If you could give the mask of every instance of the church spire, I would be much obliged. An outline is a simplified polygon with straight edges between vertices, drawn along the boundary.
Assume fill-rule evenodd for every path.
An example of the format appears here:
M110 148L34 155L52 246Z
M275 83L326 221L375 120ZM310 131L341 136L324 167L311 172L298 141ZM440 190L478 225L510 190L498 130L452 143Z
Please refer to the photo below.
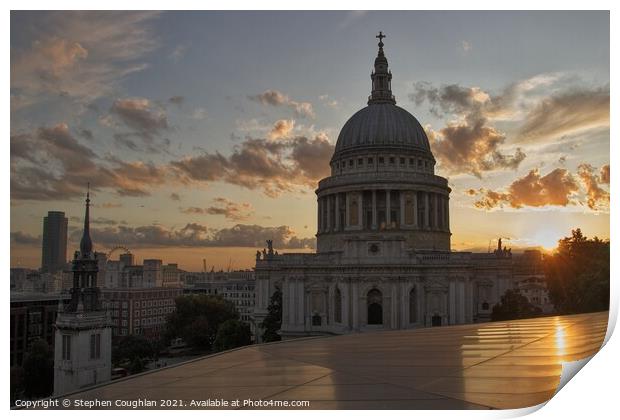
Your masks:
M90 255L92 251L92 241L90 237L89 226L89 209L90 205L89 190L89 183L88 186L87 195L86 199L85 212L84 226L83 235L80 242L80 251L82 258L86 257Z
M381 32L375 37L379 39L378 48L379 46L378 54L375 60L374 66L374 70L371 74L372 86L372 91L367 104L389 103L392 104L397 104L391 90L391 83L392 75L388 68L388 62L383 50L384 45L383 40L386 36Z

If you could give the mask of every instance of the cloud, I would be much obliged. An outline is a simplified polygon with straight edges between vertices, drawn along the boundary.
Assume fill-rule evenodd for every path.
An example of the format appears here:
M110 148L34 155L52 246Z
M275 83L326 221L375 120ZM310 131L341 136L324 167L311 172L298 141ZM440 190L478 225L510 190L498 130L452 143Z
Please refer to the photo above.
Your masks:
M315 115L312 104L308 102L303 102L299 103L297 102L291 101L289 105L294 109L295 115L301 118L309 118L314 119Z
M123 205L120 203L109 202L105 202L100 205L101 208L107 208L105 209L114 208L121 208Z
M429 139L434 155L440 162L443 168L454 174L463 173L470 173L480 178L483 172L499 169L517 169L520 163L526 158L526 154L519 147L511 154L498 150L505 140L505 135L496 129L486 125L486 120L467 122L453 122L438 131L427 128Z
M94 218L90 218L90 223L94 225L105 225L114 226L120 224L127 224L127 222L123 220L119 221L116 220L103 217L96 217ZM69 219L73 222L77 222L81 225L83 222L83 218L75 216L71 216Z
M280 92L276 90L267 90L262 93L256 95L248 96L248 98L254 101L260 102L261 104L275 106L279 106L283 105L288 104L289 100L287 96Z
M222 197L213 198L213 205L207 208L194 207L182 208L181 211L186 214L198 214L221 215L230 220L237 221L247 220L254 212L254 210L251 204L245 202L241 203L237 203Z
M176 95L177 96L173 96L168 99L168 102L178 106L180 106L185 102L185 98L184 96Z
M267 227L256 225L248 225L238 224L230 228L219 229L212 229L198 223L189 223L181 228L168 228L160 225L103 227L91 229L91 236L96 247L106 248L119 243L134 247L175 246L182 247L243 247L264 248L266 239L273 239L274 247L282 249L301 248L313 248L315 243L314 238L298 238L292 229L287 226ZM76 231L71 235L72 242L78 242L82 232Z
M198 107L193 110L191 117L194 119L198 120L202 120L206 119L208 114L206 108Z
M596 89L580 89L566 92L562 92L544 99L526 115L525 119L519 130L519 141L537 141L559 137L588 129L609 126L610 99L609 86Z
M601 168L601 176L595 174L595 168L591 165L583 163L578 166L577 173L584 186L586 194L588 207L593 210L598 210L609 206L610 196L609 192L601 188L598 184L605 183L609 184L609 165L606 165Z
M330 175L329 161L333 154L334 148L329 141L326 135L320 134L311 140L305 137L297 137L290 145L291 157L306 178L316 181Z
M87 129L80 129L78 135L79 133L79 136L87 140L93 140L94 138L93 132L91 130Z
M112 156L100 157L79 142L72 134L67 123L60 123L51 127L39 127L34 133L11 136L11 198L19 200L61 200L82 197L88 181L94 190L110 189L122 196L147 196L152 187L164 184L169 178L165 167L148 162L136 161L123 161Z
M42 241L41 236L35 236L25 233L21 231L15 231L10 233L10 239L13 244L18 245L40 246Z
M251 189L261 189L269 196L274 197L283 192L291 191L294 186L315 187L318 180L329 174L329 160L333 152L333 147L324 135L319 135L312 139L301 137L275 142L263 139L247 139L237 146L228 157L218 152L212 153L205 152L196 156L189 156L169 164L177 170L180 179L185 182L225 182Z
M366 11L348 11L344 16L344 18L337 23L338 30L343 30L347 28L361 19L369 12Z
M600 182L604 184L610 184L610 166L608 163L607 165L603 165L601 168L600 175Z
M185 56L189 48L188 45L182 44L178 44L172 51L169 55L169 58L175 63L177 63L181 61Z
M121 196L148 196L153 189L160 186L212 182L223 182L251 189L263 190L268 196L274 197L286 191L293 191L295 187L314 188L319 180L329 174L329 160L333 152L333 146L323 133L313 138L298 137L276 141L247 138L228 155L205 152L162 164L140 161L126 161L111 155L101 157L79 142L65 122L51 127L40 127L32 133L22 133L11 136L11 198L17 200L60 200L82 197L87 181L96 190L110 190Z
M111 108L111 113L116 116L129 128L135 130L139 136L148 139L160 134L164 131L169 129L166 113L160 109L155 109L150 101L144 98L116 99Z
M566 206L570 204L574 204L574 196L579 190L579 185L573 176L565 168L557 168L542 177L537 168L533 169L525 176L516 180L509 186L505 192L500 192L482 189L478 191L483 196L474 203L475 207L483 209L490 209L506 205L513 208L521 208L525 206L534 207L541 207L549 205L562 206Z
M268 134L268 138L271 140L275 140L288 137L293 130L295 126L295 120L286 120L282 119L275 122L273 127Z
M170 195L170 199L174 201L180 201L181 199L180 195L177 193L171 193Z
M291 100L287 95L275 90L267 90L260 94L247 96L249 99L262 104L276 107L281 106L286 106L292 109L295 113L295 115L301 118L315 118L315 115L312 104L308 102L299 102Z
M447 121L445 127L431 133L431 141L435 140L434 149L441 166L453 173L470 173L480 177L486 171L501 169L515 169L525 157L525 150L516 148L520 143L556 141L560 137L586 130L609 126L609 86L596 88L576 87L576 81L559 72L539 75L510 84L497 94L491 94L478 87L466 87L456 84L444 85L437 87L427 82L417 82L409 98L418 106L426 102L432 114ZM510 134L500 131L495 125L497 121L509 121ZM502 149L506 143L514 144L511 151Z
M333 109L338 109L340 105L338 101L336 99L332 99L329 95L325 94L319 96L319 100L324 104L329 107Z
M427 127L427 131L434 154L443 168L454 174L463 173L470 173L480 178L484 172L500 169L516 169L526 156L522 149L517 148L510 154L499 149L506 140L506 134L489 124L489 117L500 111L503 106L502 99L494 99L488 94L477 87L464 87L457 85L445 85L438 88L424 82L415 83L415 92L409 95L410 99L419 105L426 101L431 105L430 111L438 117L443 117L453 114L456 118L437 131Z
M145 57L160 45L152 30L152 22L159 16L159 12L60 11L34 14L27 12L16 12L12 17L23 17L28 23L22 28L24 34L34 40L29 47L11 47L11 93L15 106L26 106L62 96L68 97L85 104L113 92L125 77L146 68Z

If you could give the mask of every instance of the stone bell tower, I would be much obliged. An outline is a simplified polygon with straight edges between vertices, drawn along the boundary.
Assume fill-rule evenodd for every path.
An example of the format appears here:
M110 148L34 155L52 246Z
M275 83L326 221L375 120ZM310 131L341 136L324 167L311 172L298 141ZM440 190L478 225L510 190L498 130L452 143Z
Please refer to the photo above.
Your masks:
M62 395L89 386L109 381L111 376L111 322L99 299L100 291L97 285L98 262L94 253L89 230L89 212L90 200L87 192L83 235L80 244L80 250L76 252L72 263L73 283L70 302L59 310L56 325L54 360L54 395Z

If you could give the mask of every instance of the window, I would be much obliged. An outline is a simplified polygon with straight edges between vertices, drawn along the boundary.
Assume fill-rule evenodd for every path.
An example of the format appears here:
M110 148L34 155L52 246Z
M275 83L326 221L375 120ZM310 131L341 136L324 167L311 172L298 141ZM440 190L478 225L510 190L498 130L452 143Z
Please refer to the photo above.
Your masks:
M70 360L71 358L71 336L69 335L63 335L62 338L62 360Z
M100 348L101 342L101 334L97 333L98 334L91 334L90 339L90 358L91 360L95 359L99 359L101 356Z
M373 158L371 157L369 157L367 161L368 164L371 165L373 164Z
M413 166L414 164L414 160L415 159L411 158L409 160L409 165Z
M377 289L373 289L368 292L367 297L367 325L379 325L383 324L383 320L382 297L382 293Z
M384 157L379 157L378 159L379 164L383 164L384 162Z
M394 157L390 157L389 159L389 163L392 164L396 163L395 162L395 158Z
M400 158L400 163L401 165L405 165L405 158L403 157Z
M362 165L363 163L363 158L358 158L358 165Z

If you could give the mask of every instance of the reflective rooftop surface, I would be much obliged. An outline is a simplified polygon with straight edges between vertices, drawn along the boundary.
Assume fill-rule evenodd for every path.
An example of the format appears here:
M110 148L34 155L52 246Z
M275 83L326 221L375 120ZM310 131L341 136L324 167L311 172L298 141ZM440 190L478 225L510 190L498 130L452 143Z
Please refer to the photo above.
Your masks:
M74 399L182 399L187 403L191 400L221 399L230 400L309 400L309 409L458 409L521 408L539 404L551 398L559 385L562 363L579 360L595 353L603 343L608 321L608 312L411 330L378 332L331 337L310 338L248 347L204 358L104 385L69 396Z

